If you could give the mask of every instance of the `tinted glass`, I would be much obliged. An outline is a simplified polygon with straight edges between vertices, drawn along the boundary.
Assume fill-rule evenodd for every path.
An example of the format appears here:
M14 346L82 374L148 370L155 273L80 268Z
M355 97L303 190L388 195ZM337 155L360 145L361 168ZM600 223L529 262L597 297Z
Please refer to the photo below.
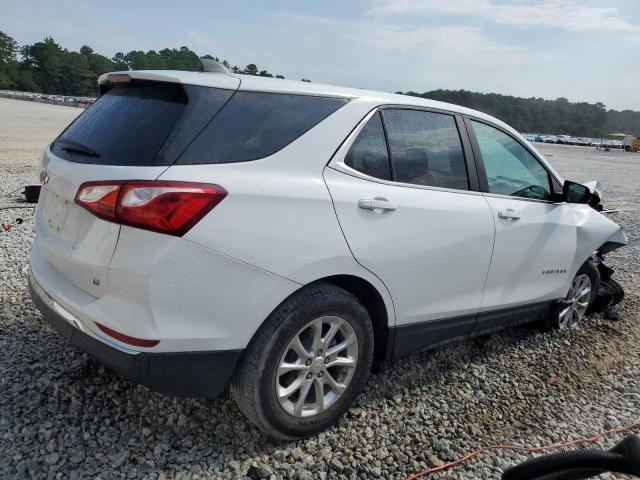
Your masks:
M451 115L415 110L390 109L384 111L383 116L387 132L395 181L453 189L468 189L468 179L462 146L454 117Z
M237 92L178 160L178 164L226 163L247 161L266 157L283 148L346 103L344 99L275 93L257 92Z
M185 111L182 115L161 149L153 160L153 165L169 165L174 163L179 156L210 121L236 91L230 90L189 85L182 86L190 99Z
M488 187L490 193L536 199L551 199L551 189L549 176L546 170L536 158L523 146L513 138L500 130L482 123L473 121L472 125L479 145L488 181Z
M89 156L62 149L54 144L51 149L58 155L68 160L77 162L110 165L149 165L185 110L188 102L187 96L181 87L167 84L141 85L128 84L112 88L83 113L61 134L59 138L83 145L98 153L100 156Z
M380 114L376 113L367 123L358 135L345 158L345 164L367 175L378 178L387 180L391 180L391 172L385 136Z

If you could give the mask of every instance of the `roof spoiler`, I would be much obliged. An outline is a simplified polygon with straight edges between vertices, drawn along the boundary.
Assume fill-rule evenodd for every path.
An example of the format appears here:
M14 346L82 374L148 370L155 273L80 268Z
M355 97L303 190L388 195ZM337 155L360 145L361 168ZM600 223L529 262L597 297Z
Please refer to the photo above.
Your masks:
M201 57L197 60L199 60L198 69L199 72L216 73L231 73L229 69L218 61L208 58Z

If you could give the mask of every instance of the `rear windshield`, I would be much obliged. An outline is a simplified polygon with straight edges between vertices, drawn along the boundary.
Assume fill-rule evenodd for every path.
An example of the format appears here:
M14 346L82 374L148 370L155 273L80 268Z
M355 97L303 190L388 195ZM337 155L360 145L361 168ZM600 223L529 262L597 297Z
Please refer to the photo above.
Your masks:
M187 150L178 160L177 164L199 164L240 162L253 160L269 156L286 146L346 103L346 99L277 93L238 91L229 101Z
M75 162L108 165L139 166L171 164L232 95L234 91L167 83L133 83L112 87L69 126L52 145L52 151L63 158ZM79 151L78 146L86 147L84 152ZM89 155L86 149L96 154Z

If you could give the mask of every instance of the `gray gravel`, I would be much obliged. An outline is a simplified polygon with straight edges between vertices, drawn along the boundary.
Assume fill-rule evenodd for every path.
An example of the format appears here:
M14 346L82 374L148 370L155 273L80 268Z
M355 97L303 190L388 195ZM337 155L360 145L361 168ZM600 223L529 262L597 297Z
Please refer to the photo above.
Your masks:
M483 444L509 441L532 446L583 436L640 419L640 363L638 210L640 206L640 156L616 152L595 154L593 150L577 147L541 146L564 176L581 181L600 179L605 187L605 204L627 209L615 216L627 232L632 244L608 257L628 295L619 309L621 321L607 321L598 316L590 317L579 331L542 333L519 327L484 339L462 343L387 364L372 376L357 403L338 425L312 439L290 443L274 443L246 421L230 399L208 401L175 399L152 393L115 375L70 345L45 324L27 296L25 274L34 229L30 210L0 211L0 220L6 223L19 216L26 220L8 232L0 231L0 478L9 478L317 478L397 478L458 457ZM434 478L498 478L503 469L527 456L505 451L486 455ZM6 192L34 180L35 168L0 165L0 191ZM614 436L601 443L607 446L620 437ZM0 205L12 203L14 199L1 198Z

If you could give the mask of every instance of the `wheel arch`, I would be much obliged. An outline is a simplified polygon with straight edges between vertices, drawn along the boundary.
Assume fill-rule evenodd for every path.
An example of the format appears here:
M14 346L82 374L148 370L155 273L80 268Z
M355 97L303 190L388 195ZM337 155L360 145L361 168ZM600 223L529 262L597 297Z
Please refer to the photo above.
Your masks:
M384 298L375 286L368 281L360 277L349 274L339 274L318 279L308 285L319 283L329 283L344 289L353 295L361 302L368 312L371 320L374 333L374 361L381 361L388 360L391 356L393 352L393 330L390 326L389 306L385 302Z

